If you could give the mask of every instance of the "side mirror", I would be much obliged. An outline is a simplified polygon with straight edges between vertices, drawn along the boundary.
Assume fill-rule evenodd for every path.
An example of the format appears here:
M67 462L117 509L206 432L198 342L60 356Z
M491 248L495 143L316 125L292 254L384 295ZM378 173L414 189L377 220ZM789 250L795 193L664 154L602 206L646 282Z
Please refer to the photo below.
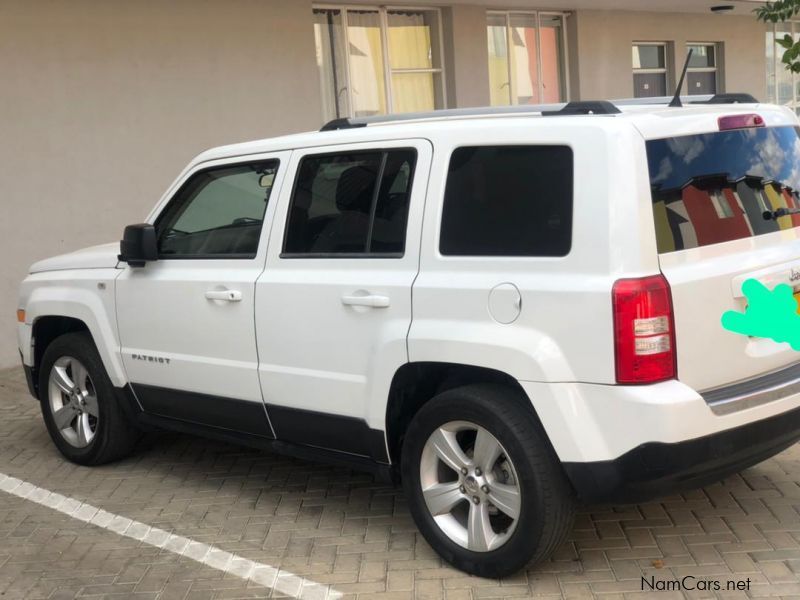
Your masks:
M154 226L150 224L144 223L127 226L124 231L123 238L120 243L120 252L118 259L123 262L127 262L132 267L143 267L146 262L158 260L158 254L156 234Z

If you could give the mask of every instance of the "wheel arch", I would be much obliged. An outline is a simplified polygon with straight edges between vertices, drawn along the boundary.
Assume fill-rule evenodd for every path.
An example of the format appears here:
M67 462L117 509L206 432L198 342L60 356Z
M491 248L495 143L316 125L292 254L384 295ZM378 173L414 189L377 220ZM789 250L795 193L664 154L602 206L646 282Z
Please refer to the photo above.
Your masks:
M491 383L506 387L516 392L514 396L524 401L526 409L541 423L532 402L518 381L510 375L499 370L468 364L437 362L412 362L402 366L396 371L391 384L386 410L386 428L387 446L391 462L398 465L405 432L414 416L430 399L445 391L466 385Z
M65 333L84 331L91 336L110 379L115 387L123 387L127 381L119 353L113 309L113 298L102 299L88 289L39 287L33 290L26 305L26 311L31 324L31 346L30 355L25 362L36 371L41 364L41 360L48 345L57 337Z

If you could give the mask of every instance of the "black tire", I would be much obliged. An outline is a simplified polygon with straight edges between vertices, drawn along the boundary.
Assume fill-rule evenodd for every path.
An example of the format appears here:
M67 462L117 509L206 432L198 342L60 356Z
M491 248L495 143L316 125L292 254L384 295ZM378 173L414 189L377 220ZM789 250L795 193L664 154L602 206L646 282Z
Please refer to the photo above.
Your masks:
M39 393L41 408L45 424L54 443L63 456L75 463L88 466L95 466L121 459L131 454L140 436L139 430L127 420L119 403L114 389L92 339L88 333L69 333L56 338L46 349L39 371ZM84 365L95 388L99 413L96 432L88 446L81 448L72 445L63 437L55 423L51 406L48 396L50 374L55 363L62 357L73 357Z
M402 449L401 470L403 485L413 518L426 540L446 561L462 571L482 577L499 578L513 574L528 564L544 560L557 549L571 530L575 512L575 497L541 425L532 410L525 405L530 401L512 388L490 384L479 384L461 387L441 393L426 403L414 417L407 431ZM451 540L434 520L423 497L420 470L423 450L428 439L441 426L452 421L467 421L480 426L493 435L506 451L515 468L522 500L518 522L507 540L501 547L485 552L472 551Z

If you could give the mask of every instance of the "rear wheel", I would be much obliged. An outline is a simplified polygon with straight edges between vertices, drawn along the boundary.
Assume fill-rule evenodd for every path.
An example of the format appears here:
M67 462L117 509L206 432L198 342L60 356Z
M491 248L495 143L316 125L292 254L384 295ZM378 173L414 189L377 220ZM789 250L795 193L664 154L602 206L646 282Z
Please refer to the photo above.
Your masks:
M115 391L90 336L84 333L71 333L59 337L50 344L45 352L40 371L39 392L43 417L49 433L60 452L71 461L85 465L97 465L113 461L128 455L133 449L139 436L137 429L127 422L117 401Z
M570 531L574 512L574 496L538 421L515 390L494 385L472 385L444 392L427 403L413 419L404 441L401 466L404 486L415 521L428 542L448 562L469 573L486 577L500 577L512 574L530 562L542 560L554 551Z

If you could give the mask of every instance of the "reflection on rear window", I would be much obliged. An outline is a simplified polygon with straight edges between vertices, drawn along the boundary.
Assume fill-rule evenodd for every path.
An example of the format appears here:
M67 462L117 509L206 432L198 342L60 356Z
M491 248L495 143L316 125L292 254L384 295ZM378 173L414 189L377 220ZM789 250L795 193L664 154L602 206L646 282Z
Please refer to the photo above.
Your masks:
M656 234L659 254L745 238L800 226L800 214L787 215L774 220L766 220L763 213L785 208L800 208L800 129L793 127L747 129L648 141L647 146Z

